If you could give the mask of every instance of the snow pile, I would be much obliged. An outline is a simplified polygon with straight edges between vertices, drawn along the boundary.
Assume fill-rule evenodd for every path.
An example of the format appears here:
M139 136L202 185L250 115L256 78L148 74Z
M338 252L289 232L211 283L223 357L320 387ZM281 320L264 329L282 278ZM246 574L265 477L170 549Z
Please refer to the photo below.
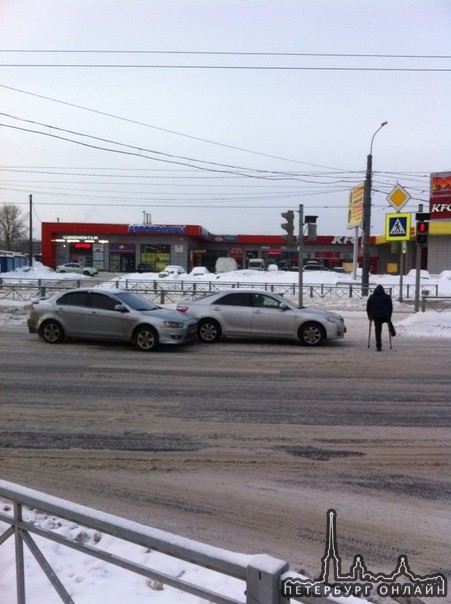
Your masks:
M57 279L62 281L65 280L81 280L89 278L88 276L77 273L58 273L54 270L36 261L32 267L26 266L18 268L12 272L0 273L0 277L3 278L8 279L8 283L17 283L29 280L53 280Z
M397 321L396 317L394 322L398 335L405 335L423 337L446 337L451 338L451 307L449 311L439 312L432 310L416 313L409 316L401 321Z

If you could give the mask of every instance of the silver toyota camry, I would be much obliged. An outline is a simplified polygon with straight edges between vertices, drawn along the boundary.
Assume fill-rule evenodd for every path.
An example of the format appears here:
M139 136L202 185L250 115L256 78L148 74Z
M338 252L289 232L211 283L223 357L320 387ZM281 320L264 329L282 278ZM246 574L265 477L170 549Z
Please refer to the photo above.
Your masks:
M196 339L197 320L175 310L165 309L133 293L125 291L81 288L67 291L49 298L33 301L29 307L28 329L30 333L36 333L45 341L52 344L61 342L66 338L76 338L104 341L129 341L138 349L144 351L153 351L161 344L179 345Z
M300 308L295 304L281 296L261 290L240 288L212 293L197 299L182 302L177 305L177 310L185 313L198 321L198 337L200 341L210 343L226 337L255 339L283 339L296 341L308 346L316 346L324 341L343 338L346 330L342 316L336 313L310 308Z

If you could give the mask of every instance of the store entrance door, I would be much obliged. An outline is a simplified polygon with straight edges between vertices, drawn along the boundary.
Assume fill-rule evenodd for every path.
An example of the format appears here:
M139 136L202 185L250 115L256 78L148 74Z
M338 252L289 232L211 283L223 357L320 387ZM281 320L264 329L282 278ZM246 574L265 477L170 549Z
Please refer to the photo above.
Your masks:
M124 254L117 253L113 254L110 254L110 272L131 272L129 273L135 272L135 254L129 254L131 253Z

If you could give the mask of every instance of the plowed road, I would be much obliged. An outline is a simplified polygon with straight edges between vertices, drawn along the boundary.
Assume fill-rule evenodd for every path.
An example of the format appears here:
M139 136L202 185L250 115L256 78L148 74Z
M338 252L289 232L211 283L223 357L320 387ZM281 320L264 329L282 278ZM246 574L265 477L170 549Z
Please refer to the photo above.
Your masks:
M450 423L451 371L450 339L395 337L392 349L378 353L366 347L367 323L364 318L348 321L346 340L311 349L280 343L224 342L147 354L122 346L74 342L51 346L28 334L24 325L1 327L0 462L1 478L218 546L247 553L267 553L288 560L293 567L318 576L326 538L326 511L333 507L337 512L338 547L345 569L359 552L371 570L392 571L400 554L406 554L414 573L450 572Z

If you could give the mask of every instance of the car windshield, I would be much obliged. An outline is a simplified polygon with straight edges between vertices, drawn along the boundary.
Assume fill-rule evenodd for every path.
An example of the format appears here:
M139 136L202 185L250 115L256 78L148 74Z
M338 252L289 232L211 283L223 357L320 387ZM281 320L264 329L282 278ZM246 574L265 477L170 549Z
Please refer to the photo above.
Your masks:
M122 292L116 293L115 291L114 296L133 309L139 311L150 311L158 309L160 307L142 297L132 293L128 292Z

